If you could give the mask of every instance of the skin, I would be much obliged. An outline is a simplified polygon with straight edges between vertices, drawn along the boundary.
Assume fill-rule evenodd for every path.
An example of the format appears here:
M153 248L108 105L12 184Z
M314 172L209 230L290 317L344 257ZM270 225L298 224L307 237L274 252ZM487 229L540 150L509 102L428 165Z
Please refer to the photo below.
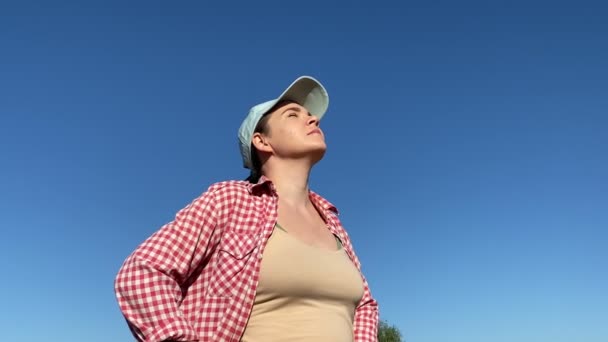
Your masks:
M324 136L319 126L319 121L317 117L312 115L302 106L293 102L287 102L270 113L266 134L262 133L255 133L252 138L253 145L258 150L262 164L262 174L272 180L279 197L278 210L278 223L294 237L307 244L332 251L337 249L335 238L327 228L323 217L310 200L308 184L311 168L324 157L326 146Z

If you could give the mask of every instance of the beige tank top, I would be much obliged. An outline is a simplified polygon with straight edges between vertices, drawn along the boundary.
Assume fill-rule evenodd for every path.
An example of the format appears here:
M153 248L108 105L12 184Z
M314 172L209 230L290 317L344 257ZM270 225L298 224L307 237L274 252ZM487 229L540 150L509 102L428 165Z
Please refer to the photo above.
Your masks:
M355 308L363 296L363 284L360 274L342 247L333 251L309 245L299 240L279 228L275 228L266 246L261 264L260 279L251 315L242 338L242 342L304 341L325 342L353 342L353 321Z

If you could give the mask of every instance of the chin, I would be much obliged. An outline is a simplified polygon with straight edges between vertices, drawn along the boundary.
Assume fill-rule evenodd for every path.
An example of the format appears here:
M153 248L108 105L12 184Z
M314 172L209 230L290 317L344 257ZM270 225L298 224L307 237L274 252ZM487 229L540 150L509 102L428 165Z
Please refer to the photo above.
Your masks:
M311 151L310 154L311 159L313 162L313 164L315 164L321 160L322 160L326 152L326 148L324 145L323 148L321 148Z

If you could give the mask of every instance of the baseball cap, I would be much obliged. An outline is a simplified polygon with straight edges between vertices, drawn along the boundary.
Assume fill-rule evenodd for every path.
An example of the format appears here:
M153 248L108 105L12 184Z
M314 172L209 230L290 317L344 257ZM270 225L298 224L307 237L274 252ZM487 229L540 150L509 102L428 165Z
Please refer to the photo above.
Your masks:
M281 101L292 101L299 104L307 109L309 113L318 117L319 121L324 116L329 104L329 98L326 90L321 83L312 77L308 76L300 76L290 86L286 88L280 96L275 99L258 104L252 107L240 127L238 133L239 146L244 168L253 169L251 152L251 146L252 138L255 128L262 117L266 113Z

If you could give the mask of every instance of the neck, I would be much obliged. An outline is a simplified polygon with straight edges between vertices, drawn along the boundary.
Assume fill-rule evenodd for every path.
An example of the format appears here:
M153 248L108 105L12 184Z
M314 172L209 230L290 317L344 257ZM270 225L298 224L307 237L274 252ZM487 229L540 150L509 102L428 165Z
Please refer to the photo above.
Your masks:
M311 167L312 166L300 163L282 163L279 165L273 165L264 171L265 176L271 180L275 187L281 201L295 207L302 207L310 205L309 190L308 183Z

